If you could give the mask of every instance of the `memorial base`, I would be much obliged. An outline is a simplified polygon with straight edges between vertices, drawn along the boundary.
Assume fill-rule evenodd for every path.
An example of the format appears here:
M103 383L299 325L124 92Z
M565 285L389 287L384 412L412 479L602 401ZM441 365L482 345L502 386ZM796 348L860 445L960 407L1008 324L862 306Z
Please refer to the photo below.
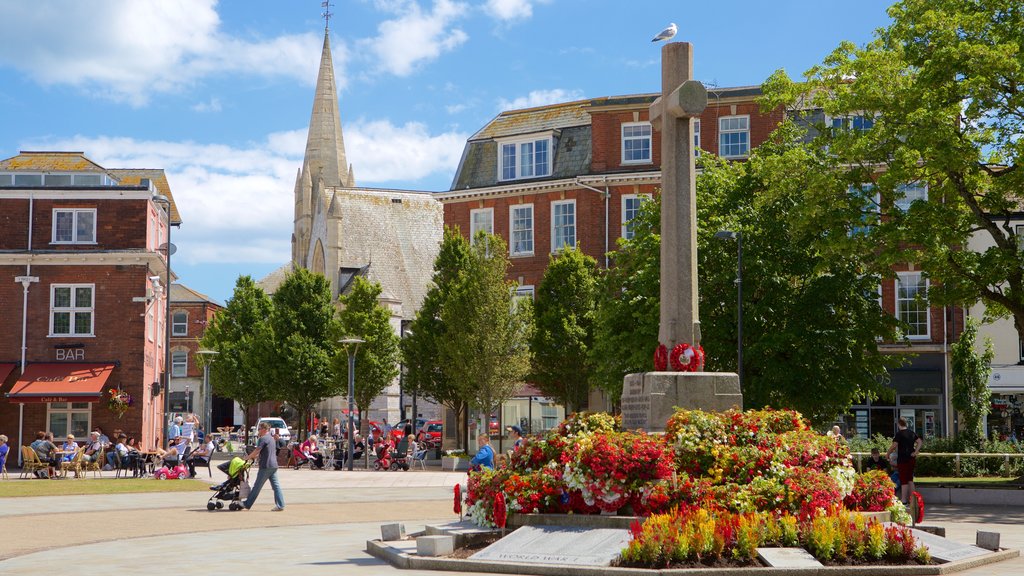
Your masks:
M732 373L685 372L649 372L625 375L621 400L622 422L623 429L630 430L642 429L647 432L664 432L667 421L677 408L711 411L723 411L733 408L742 409L743 403L738 374Z

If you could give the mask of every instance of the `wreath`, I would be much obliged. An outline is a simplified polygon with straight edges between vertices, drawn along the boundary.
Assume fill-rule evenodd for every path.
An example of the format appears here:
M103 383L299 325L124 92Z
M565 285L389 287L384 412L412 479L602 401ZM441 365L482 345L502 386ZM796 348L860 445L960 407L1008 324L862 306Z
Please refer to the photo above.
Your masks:
M110 396L107 402L108 409L114 413L120 418L128 411L133 402L132 396L128 392L118 389L110 389L108 392Z
M665 371L668 367L668 352L665 345L660 343L655 350L653 359L655 371Z
M704 352L701 346L693 347L686 343L679 343L673 349L669 357L669 360L673 369L679 372L696 372L702 368L704 361Z

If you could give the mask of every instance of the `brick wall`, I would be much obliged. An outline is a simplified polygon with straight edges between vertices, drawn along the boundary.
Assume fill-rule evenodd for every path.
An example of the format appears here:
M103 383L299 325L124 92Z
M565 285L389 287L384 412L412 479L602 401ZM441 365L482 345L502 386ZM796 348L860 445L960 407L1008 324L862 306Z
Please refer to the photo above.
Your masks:
M143 249L147 247L148 219L147 200L103 199L62 200L44 199L35 199L32 209L34 217L32 233L32 249L37 250L82 250ZM54 208L87 208L96 210L96 244L52 244L53 230L53 212ZM21 250L26 249L27 237L28 199L4 199L0 215L0 249Z

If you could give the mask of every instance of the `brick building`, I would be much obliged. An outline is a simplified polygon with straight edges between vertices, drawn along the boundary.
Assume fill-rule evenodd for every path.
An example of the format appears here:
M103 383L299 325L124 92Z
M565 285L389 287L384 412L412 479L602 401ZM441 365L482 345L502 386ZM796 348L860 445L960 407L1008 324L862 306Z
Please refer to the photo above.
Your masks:
M39 430L50 430L58 437L72 432L81 441L95 425L109 432L120 428L149 446L157 442L162 420L163 315L167 268L160 246L167 241L169 225L179 225L180 220L163 170L110 170L94 163L79 152L25 152L0 162L0 312L7 329L0 332L0 430L14 442L25 443ZM120 390L131 395L131 405L121 417L107 406L111 390Z
M169 408L171 413L197 413L205 429L215 431L218 426L233 426L235 421L234 401L223 399L207 393L204 384L204 371L198 361L199 341L202 337L209 322L223 306L211 298L179 283L174 283L171 288L170 316L171 320L170 346L171 356L171 368Z

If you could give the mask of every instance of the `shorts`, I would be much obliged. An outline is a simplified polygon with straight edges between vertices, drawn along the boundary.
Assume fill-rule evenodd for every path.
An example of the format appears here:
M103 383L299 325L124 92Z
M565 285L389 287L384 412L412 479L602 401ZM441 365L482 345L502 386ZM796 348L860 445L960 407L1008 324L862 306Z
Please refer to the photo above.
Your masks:
M897 468L899 479L901 484L906 484L914 480L914 470L916 461L915 457L897 464Z

